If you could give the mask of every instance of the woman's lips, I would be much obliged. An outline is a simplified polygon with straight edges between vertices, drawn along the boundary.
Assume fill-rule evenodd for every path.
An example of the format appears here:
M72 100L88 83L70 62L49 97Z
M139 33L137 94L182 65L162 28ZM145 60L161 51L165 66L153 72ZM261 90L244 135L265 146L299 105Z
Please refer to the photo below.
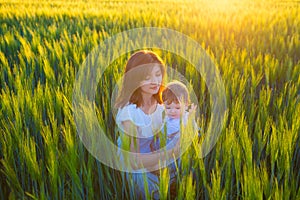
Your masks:
M150 88L150 89L155 90L159 89L158 88L158 86L153 86L151 87Z

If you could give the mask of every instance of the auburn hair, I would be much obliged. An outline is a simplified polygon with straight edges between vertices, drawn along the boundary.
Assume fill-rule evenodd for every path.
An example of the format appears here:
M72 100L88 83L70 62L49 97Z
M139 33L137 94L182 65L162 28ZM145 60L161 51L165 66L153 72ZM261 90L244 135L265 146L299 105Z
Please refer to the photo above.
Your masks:
M155 53L151 51L145 50L140 50L132 55L129 59L126 64L125 70L125 74L123 80L121 91L118 96L115 105L116 108L121 108L128 104L136 104L138 108L141 106L143 101L140 87L143 80L145 80L146 76L150 74L154 66L159 66L161 70L162 76L162 80L164 80L165 71L165 67L163 62L161 58ZM161 94L163 90L163 86L161 83L158 93L153 95L158 103L162 103Z

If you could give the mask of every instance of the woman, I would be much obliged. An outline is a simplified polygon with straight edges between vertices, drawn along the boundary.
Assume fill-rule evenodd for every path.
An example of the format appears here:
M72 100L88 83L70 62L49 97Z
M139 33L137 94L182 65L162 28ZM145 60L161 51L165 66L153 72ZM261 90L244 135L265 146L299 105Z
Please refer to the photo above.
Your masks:
M164 108L162 104L161 94L163 87L162 85L165 73L165 67L160 57L152 51L147 51L143 50L135 53L130 57L126 65L122 88L115 105L118 110L116 118L116 122L122 133L118 140L119 147L124 148L124 142L121 138L129 138L129 145L128 147L131 152L142 153L151 153L150 145L153 140L153 136L159 132L163 125L163 114ZM159 185L157 176L151 172L144 174L139 173L130 175L128 173L125 178L130 179L132 177L134 184L131 189L137 188L137 192L145 199L147 189L151 195L152 193L154 198L158 198L158 189ZM142 154L138 154L139 163L129 161L134 169L139 169L142 167L149 169L157 169L159 159L172 158L174 152L179 153L179 145L173 149L161 154L157 154L145 156ZM145 177L147 181L144 182Z

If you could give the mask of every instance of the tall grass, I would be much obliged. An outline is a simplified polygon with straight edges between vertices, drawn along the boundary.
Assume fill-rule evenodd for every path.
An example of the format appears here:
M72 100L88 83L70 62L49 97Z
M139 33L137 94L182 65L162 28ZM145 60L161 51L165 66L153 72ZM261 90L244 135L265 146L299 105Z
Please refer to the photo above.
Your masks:
M167 1L116 1L112 2L58 1L9 1L0 3L0 81L0 199L14 198L51 199L134 199L136 195L127 190L131 183L125 182L123 173L105 166L95 159L85 148L77 135L71 107L73 85L78 68L92 49L102 41L116 33L133 28L148 26L167 27L181 32L198 41L210 55L219 69L225 86L228 110L228 115L225 126L217 143L209 155L202 159L198 158L199 151L197 143L203 141L210 118L210 96L204 81L192 66L183 59L164 51L158 51L166 63L185 76L195 91L200 109L198 125L202 128L200 140L195 141L181 159L182 165L178 170L176 193L177 199L300 199L300 172L300 63L299 59L300 45L300 31L299 2L283 2L255 1L250 3L243 1L227 1L229 5L218 1L179 1L174 2ZM109 66L99 84L96 96L98 120L114 142L116 138L115 123L110 111L112 90L122 74L128 54L121 57ZM168 182L168 172L164 169L160 186L161 199L171 198Z

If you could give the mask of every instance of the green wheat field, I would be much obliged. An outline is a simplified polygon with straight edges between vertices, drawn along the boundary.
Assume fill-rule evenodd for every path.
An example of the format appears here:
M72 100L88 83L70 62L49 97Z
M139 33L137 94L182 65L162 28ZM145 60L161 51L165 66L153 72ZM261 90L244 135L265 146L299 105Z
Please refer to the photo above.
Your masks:
M72 109L72 98L73 86L78 70L88 54L104 40L116 34L133 28L146 27L160 27L172 29L182 33L197 41L210 56L219 70L225 87L227 106L227 116L221 135L212 151L205 157L200 159L197 155L197 143L202 141L210 120L210 94L201 77L190 64L183 59L169 52L161 50L156 51L167 65L184 75L193 87L199 103L198 124L201 129L200 141L195 141L181 157L182 165L178 172L177 184L175 189L168 188L168 173L162 173L160 184L160 199L300 199L300 1L277 1L259 0L249 1L225 0L173 1L169 0L151 1L40 1L14 1L0 1L0 184L0 199L136 199L136 195L129 190L129 182L122 181L122 172L108 167L97 160L87 151L77 134ZM115 85L124 72L125 63L131 54L127 53L115 61L108 67L98 85L95 104L99 122L111 140L116 142L115 122L110 112L111 105L110 96Z

